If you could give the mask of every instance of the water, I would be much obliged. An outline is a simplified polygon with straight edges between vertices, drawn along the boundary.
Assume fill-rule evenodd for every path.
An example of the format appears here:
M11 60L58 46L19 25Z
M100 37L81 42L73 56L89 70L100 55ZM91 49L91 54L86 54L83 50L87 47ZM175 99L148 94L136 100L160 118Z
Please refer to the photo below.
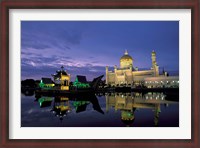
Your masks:
M98 95L78 96L79 97L70 98L66 96L48 96L50 97L42 96L35 96L35 94L29 93L25 94L21 94L21 126L24 127L123 127L127 126L134 127L179 127L179 104L177 95L172 95L168 96L163 93L154 93L150 92L145 94L139 93L109 93Z

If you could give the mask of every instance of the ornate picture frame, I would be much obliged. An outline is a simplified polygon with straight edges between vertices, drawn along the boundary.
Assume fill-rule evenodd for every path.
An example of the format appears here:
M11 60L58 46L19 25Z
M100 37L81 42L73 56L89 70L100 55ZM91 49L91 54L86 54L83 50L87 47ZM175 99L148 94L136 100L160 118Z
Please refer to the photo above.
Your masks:
M87 0L83 1L79 0L51 0L47 1L45 0L41 1L35 0L4 0L0 2L1 8L1 45L0 49L1 53L1 66L0 79L1 77L0 86L1 90L0 97L1 103L0 112L1 116L0 123L1 140L0 145L2 147L67 147L92 147L96 146L101 147L192 147L196 148L200 146L199 137L199 115L200 111L198 106L199 102L199 62L198 58L199 54L199 14L200 0L165 0L161 1L157 0L112 0L108 1L104 0L95 0L97 1ZM9 10L12 9L191 9L192 15L192 28L191 32L192 40L192 50L191 65L192 69L191 73L192 77L191 81L192 83L191 91L192 105L191 115L192 119L191 123L192 127L191 139L133 139L89 139L64 139L66 140L58 139L49 140L35 139L28 140L24 139L9 139L9 96L9 87L12 83L9 79L9 21Z

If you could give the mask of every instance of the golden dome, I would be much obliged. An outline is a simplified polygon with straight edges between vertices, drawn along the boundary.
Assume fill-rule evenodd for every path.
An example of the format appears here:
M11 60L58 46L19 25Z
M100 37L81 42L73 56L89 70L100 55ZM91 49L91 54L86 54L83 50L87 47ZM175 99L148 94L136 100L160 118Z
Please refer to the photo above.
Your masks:
M120 59L120 61L123 60L133 60L131 56L129 55L128 54L127 49L124 54Z

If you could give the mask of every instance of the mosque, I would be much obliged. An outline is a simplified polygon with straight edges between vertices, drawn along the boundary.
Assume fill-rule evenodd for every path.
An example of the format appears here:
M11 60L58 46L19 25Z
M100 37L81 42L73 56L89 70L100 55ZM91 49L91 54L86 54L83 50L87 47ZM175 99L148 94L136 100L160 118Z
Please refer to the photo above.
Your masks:
M132 57L129 55L127 49L124 54L120 59L120 65L119 69L115 64L114 69L114 71L109 71L109 67L107 65L106 68L106 83L107 85L116 86L132 86L130 87L139 86L145 86L149 88L160 87L179 87L179 77L177 76L168 76L168 73L163 71L163 72L161 75L159 72L159 67L156 60L156 52L153 50L151 54L152 66L149 70L139 70L138 67L134 67L133 62L134 61Z

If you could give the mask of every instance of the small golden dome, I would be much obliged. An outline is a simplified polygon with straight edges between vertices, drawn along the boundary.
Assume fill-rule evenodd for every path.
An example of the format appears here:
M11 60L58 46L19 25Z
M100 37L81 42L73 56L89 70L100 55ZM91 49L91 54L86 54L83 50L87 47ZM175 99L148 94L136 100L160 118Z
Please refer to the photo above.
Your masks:
M133 60L131 56L129 55L128 54L127 49L124 54L120 59L120 61L123 60Z

